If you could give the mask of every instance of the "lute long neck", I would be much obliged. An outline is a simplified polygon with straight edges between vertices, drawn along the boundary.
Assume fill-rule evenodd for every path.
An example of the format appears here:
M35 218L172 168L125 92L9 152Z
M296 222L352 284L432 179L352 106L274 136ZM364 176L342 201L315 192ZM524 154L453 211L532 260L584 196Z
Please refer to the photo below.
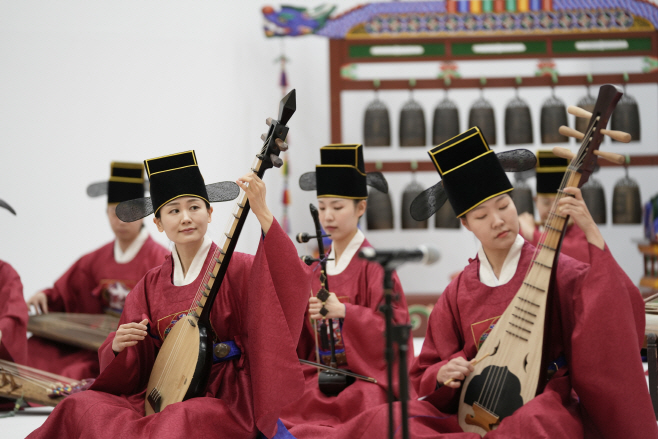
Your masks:
M212 256L212 260L205 272L189 313L203 322L209 322L210 311L227 271L231 259L250 209L249 201L244 191L240 189L240 193L232 210L230 218L220 242ZM265 171L262 159L257 156L251 169L261 179Z
M211 309L217 294L225 276L239 237L250 209L249 201L244 191L241 190L221 242L212 256L214 262L209 264L196 295L190 308L188 314L197 318L200 322L209 323ZM280 167L283 163L279 157L279 147L276 142L285 140L289 129L286 125L296 110L296 93L293 88L279 103L279 109L278 120L268 119L269 131L264 137L264 144L254 160L251 170L261 179L266 170L274 166Z

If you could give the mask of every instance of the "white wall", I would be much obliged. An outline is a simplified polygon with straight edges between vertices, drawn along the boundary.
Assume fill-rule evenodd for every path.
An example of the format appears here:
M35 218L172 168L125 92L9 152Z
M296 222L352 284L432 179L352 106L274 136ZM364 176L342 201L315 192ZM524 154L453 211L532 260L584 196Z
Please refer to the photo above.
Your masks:
M105 2L61 0L55 1L7 1L0 3L0 195L17 210L18 218L1 211L0 258L13 264L23 279L26 297L54 282L76 258L113 238L104 214L105 200L86 198L85 185L107 178L111 160L136 161L195 148L206 181L233 180L247 171L260 144L259 135L265 130L264 119L275 114L281 94L278 85L279 66L274 62L283 45L289 58L288 73L290 85L297 88L298 112L290 122L292 210L292 232L311 231L312 225L307 205L315 200L313 194L299 191L296 178L319 161L318 147L329 143L328 40L314 36L284 40L264 38L259 2L114 0ZM463 232L367 233L375 246L409 246L432 240L442 249L443 259L434 268L406 266L399 272L407 292L437 292L447 284L448 274L463 266L476 249L472 238ZM640 235L640 227L607 227L603 231L617 257L634 280L640 277L641 260L630 239ZM359 124L370 95L344 95L344 102L355 99L344 127L345 141L362 141ZM266 176L269 202L276 216L280 214L281 174L271 170ZM259 235L257 222L251 217L237 247L242 251L254 253ZM231 205L218 205L211 232L216 238L222 233ZM645 184L652 181L654 187L643 189L643 198L657 191L653 171L632 169L632 173ZM396 205L409 175L388 175ZM653 106L643 107L643 127L655 126L655 89L648 98ZM604 180L609 200L618 171L611 171ZM425 103L428 119L439 93L435 92ZM333 1L342 11L357 4L354 0ZM433 173L422 173L418 179L428 185L436 181ZM571 103L583 93L565 94L562 98ZM472 99L463 99L462 123ZM391 109L395 126L399 108L392 101ZM368 161L387 154L366 152ZM417 149L418 158L425 159L424 148ZM545 96L546 90L537 90L537 96ZM502 113L507 97L500 102Z

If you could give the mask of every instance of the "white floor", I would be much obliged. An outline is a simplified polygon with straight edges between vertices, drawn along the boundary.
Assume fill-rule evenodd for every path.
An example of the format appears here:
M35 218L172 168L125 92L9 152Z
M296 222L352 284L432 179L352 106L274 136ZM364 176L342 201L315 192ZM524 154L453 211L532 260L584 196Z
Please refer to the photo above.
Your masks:
M19 412L14 416L6 418L0 418L0 436L4 439L20 439L24 438L30 433L44 423L48 415L52 410L52 408L47 408L29 408ZM424 338L414 338L414 351L417 355L420 352ZM646 371L646 362L644 365Z
M44 423L48 415L53 409L49 407L41 407L39 408L30 408L20 411L11 417L5 418L0 418L0 431L2 431L1 436L5 439L17 439L24 438L34 430Z

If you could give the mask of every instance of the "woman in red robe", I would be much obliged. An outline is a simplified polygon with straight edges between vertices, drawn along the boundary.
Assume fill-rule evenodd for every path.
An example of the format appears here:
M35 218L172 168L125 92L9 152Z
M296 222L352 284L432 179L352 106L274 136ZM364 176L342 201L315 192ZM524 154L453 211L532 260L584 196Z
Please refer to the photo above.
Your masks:
M9 263L0 260L0 359L26 365L27 355L27 342L26 333L28 313L24 300L22 283L18 274ZM0 206L8 210L15 215L15 211L4 201L0 199Z
M555 361L549 369L552 376L541 393L508 417L484 437L513 439L530 438L658 438L658 430L647 388L639 353L644 334L644 307L639 291L614 260L584 203L579 189L566 188L575 197L565 197L559 201L560 215L570 215L587 236L590 256L589 265L560 254L555 280L552 317L548 324L548 356ZM477 256L447 288L432 311L423 348L410 372L412 383L423 400L409 402L409 420L411 437L477 439L480 434L463 432L458 423L457 413L462 381L473 370L472 359L521 286L536 248L518 236L518 221L514 204L508 194L513 188L482 136L470 136L472 129L456 138L455 146L465 137L472 140L456 148L437 147L429 152L443 178L442 184L455 211L461 212L462 222L482 243ZM382 406L368 411L341 428L335 437L386 437L386 407ZM462 182L471 180L471 186L455 185L461 177ZM399 437L399 417L395 422Z
M202 282L208 282L207 269L219 255L219 247L204 235L213 216L209 203L226 199L209 197L193 151L145 161L151 182L151 198L143 211L131 219L132 211L121 217L129 220L139 218L154 212L156 225L176 245L171 255L162 265L149 271L128 296L118 331L110 335L100 350L101 373L91 389L68 397L56 408L43 426L32 434L31 438L74 437L112 438L125 437L177 438L189 435L220 438L256 438L259 430L269 437L275 436L280 408L298 398L303 391L303 375L295 350L303 322L304 302L310 288L310 272L297 256L295 247L269 211L265 202L265 185L254 173L237 180L262 227L262 237L256 256L234 253L210 314L215 346L222 344L226 351L214 359L205 396L169 405L159 412L145 417L145 391L158 350L174 324L188 313Z
M563 178L569 164L569 160L554 155L552 151L537 151L536 195L534 199L542 227L535 223L534 216L527 212L520 214L519 218L522 236L535 246L539 243L543 230L543 225L547 222L548 215L555 200ZM567 255L582 262L589 263L590 259L588 242L584 232L570 219L561 246L561 254Z
M26 333L28 314L23 295L23 287L19 275L9 263L0 260L0 360L21 364L25 364L27 359L27 338ZM0 397L0 411L12 409L15 403ZM0 206L8 210L15 215L15 211L7 203L0 199Z
M340 424L345 423L364 410L387 401L387 368L384 351L385 345L383 336L385 325L384 317L378 308L384 302L383 269L379 264L358 258L358 251L370 245L358 226L359 219L366 212L367 183L387 193L388 187L382 175L365 174L362 145L331 145L321 148L321 165L316 166L316 172L305 174L300 181L303 189L317 191L320 221L324 230L331 235L332 243L327 262L327 283L331 292L324 305L329 313L324 317L319 313L323 305L317 297L310 297L303 331L297 349L300 358L329 365L331 354L327 341L317 346L315 340L321 338L320 324L323 318L330 318L333 323L335 338L335 349L338 367L376 379L378 383L349 379L351 383L336 396L325 395L319 388L317 367L304 366L306 382L304 395L296 402L287 406L282 412L281 419L293 436L300 439L324 437ZM409 316L406 301L398 276L393 273L394 292L399 299L393 304L394 323L409 323ZM313 278L313 293L320 290L320 271L317 262L313 267L316 273ZM410 336L408 364L413 361L413 344ZM397 395L397 381L394 386Z
M119 202L144 196L143 164L139 163L112 162L110 182L95 183L87 191L94 196L108 194L107 216L116 239L96 250L83 256L71 266L63 276L55 282L54 287L35 293L27 302L28 307L34 307L38 313L55 312L120 315L127 295L148 270L161 264L169 252L151 238L141 221L130 223L122 222L116 215L115 210ZM28 340L28 366L76 379L95 378L99 373L98 352L76 347L34 336ZM92 190L100 186L101 190Z

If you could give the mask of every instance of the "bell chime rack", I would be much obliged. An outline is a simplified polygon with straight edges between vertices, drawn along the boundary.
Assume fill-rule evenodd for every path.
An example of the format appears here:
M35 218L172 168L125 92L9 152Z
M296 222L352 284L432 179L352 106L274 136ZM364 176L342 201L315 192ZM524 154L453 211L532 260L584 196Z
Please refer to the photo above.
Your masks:
M357 80L344 76L342 72L345 67L357 63L400 63L417 61L456 62L463 60L479 60L493 62L504 59L585 58L606 58L618 56L641 56L658 58L658 31L647 32L602 32L594 34L566 34L509 36L495 35L487 37L478 36L455 38L409 38L401 37L363 38L329 39L329 65L331 124L331 143L342 143L342 119L341 93L345 91L374 90L373 80ZM642 73L626 73L591 75L537 76L527 77L451 78L448 84L443 78L431 79L417 79L413 88L420 90L464 89L538 87L591 85L608 83L619 84L658 84L658 70ZM527 43L540 42L546 45L546 51L541 53L507 54L485 55L459 54L453 50L456 44L495 43L503 44L521 40ZM636 46L630 43L626 50L611 50L582 52L553 50L555 44L578 40L595 42L609 39L617 41L624 39L629 42L642 40L643 44ZM437 44L445 46L442 50L427 50L423 56L369 56L367 51L361 49L377 45L397 46L419 45L425 47ZM409 79L379 80L378 90L410 90Z
M430 160L426 161L398 161L376 162L365 162L365 168L366 172L372 172L376 171L383 172L425 172L429 171L436 172L436 169ZM630 155L628 163L622 165L603 160L598 160L599 166L604 167L614 166L618 167L631 166L658 166L658 155ZM552 145L542 145L548 149ZM510 148L516 147L516 145L511 145Z
M470 78L451 78L448 86L443 79L417 79L412 89L432 89L437 90L444 89L467 88L471 89L480 88L510 88L537 87L590 85L615 84L653 84L658 83L658 71L656 72L645 73L586 75L561 75L555 80L550 76L514 77ZM342 85L342 91L366 90L374 90L372 80L345 80ZM406 90L410 88L408 80L380 80L377 90Z

